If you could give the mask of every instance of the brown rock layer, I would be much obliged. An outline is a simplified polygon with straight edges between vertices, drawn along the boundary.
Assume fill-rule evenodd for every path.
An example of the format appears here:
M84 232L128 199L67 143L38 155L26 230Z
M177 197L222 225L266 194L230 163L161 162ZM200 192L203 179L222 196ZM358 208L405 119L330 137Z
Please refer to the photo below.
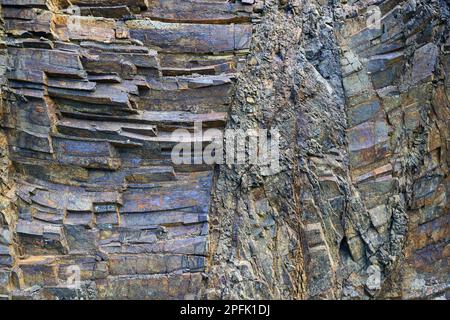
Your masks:
M171 160L171 150L184 137L171 135L176 128L192 131L195 122L202 121L204 127L221 129L225 127L235 74L248 50L252 29L252 5L239 3L228 5L226 1L201 1L190 7L183 1L129 1L71 1L71 6L64 1L2 1L7 47L4 56L8 85L3 97L2 115L4 135L0 140L5 151L8 143L10 154L1 154L6 171L8 158L12 161L15 192L2 189L2 207L1 280L2 296L15 298L75 298L170 299L201 298L208 251L208 214L213 172L213 166L198 164L176 166ZM16 207L13 215L7 210L10 195ZM204 144L202 140L191 135L190 142ZM75 280L81 280L81 286L72 287ZM199 16L196 11L206 12Z
M11 299L289 299L447 298L449 285L448 170L449 6L445 0L324 1L320 0L106 0L1 0L0 57L0 298ZM280 172L255 164L211 166L193 160L191 164L175 164L171 158L172 148L184 138L171 133L180 128L191 132L187 143L205 148L211 138L194 136L194 123L202 121L204 128L278 130L280 134Z

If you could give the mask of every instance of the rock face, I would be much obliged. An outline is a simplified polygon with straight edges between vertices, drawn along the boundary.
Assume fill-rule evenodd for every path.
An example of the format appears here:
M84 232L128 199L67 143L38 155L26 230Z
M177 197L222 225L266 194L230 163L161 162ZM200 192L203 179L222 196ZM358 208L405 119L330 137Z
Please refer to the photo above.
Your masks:
M446 298L449 290L448 139L449 99L449 6L445 0L326 1L320 0L106 0L1 0L0 57L1 108L0 153L0 298L9 299L295 299ZM195 124L201 121L204 129L277 129L280 133L280 172L271 172L259 164L207 165L197 159L203 155L195 153L190 164L174 164L170 152L179 141L205 148L211 138L195 135ZM189 137L172 134L177 128L186 130Z
M339 40L342 52L343 80L347 100L349 159L350 173L355 186L359 191L368 215L346 232L345 236L352 259L357 258L361 240L366 248L365 252L372 264L380 266L384 278L388 279L379 293L369 289L369 294L378 294L384 297L419 298L441 296L448 288L448 210L446 186L448 182L448 46L449 40L448 5L441 1L385 1L374 8L379 12L372 12L365 7L347 5L338 13L343 16L357 11L357 16L339 23ZM364 11L369 15L381 15L380 28L375 25L361 26L361 17Z
M2 243L2 294L13 297L52 298L71 298L176 299L201 298L208 253L208 216L214 166L196 164L175 166L171 160L171 150L183 138L171 134L177 129L193 130L195 122L202 121L203 127L223 129L227 121L235 75L247 54L251 39L253 6L249 4L206 1L200 2L131 0L127 1L71 1L71 5L64 1L2 1L7 49L5 56L7 82L2 112L4 132L8 138L9 156L13 168L11 185L15 211L3 225L9 242ZM195 144L208 142L191 135L188 142ZM72 280L81 280L81 285L74 290Z

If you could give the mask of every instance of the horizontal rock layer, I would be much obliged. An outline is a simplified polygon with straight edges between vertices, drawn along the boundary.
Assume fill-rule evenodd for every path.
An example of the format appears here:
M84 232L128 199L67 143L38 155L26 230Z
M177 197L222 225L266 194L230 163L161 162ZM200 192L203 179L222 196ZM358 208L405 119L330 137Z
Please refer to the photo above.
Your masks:
M448 204L449 4L439 0L349 0L343 1L293 0L0 0L2 23L0 29L0 299L293 299L448 298ZM195 123L201 121L204 129L279 129L281 173L272 174L257 165L217 166L202 164L173 164L170 150L185 138L172 132L180 128L191 134L186 141L203 149L212 138L193 136Z
M82 298L164 299L200 298L207 264L209 224L208 213L213 174L213 166L198 164L175 166L171 159L171 149L184 138L173 134L178 128L193 131L195 122L202 122L204 128L224 129L227 119L235 75L249 49L252 31L253 6L248 3L220 1L194 1L189 4L184 1L82 1L61 1L1 1L5 32L5 77L8 89L3 95L2 126L6 134L13 169L14 189L11 194L16 208L13 235L4 227L2 233L9 241L1 244L1 296L16 298ZM70 285L73 275L82 282L78 289ZM208 141L198 140L192 135L190 142L203 144Z

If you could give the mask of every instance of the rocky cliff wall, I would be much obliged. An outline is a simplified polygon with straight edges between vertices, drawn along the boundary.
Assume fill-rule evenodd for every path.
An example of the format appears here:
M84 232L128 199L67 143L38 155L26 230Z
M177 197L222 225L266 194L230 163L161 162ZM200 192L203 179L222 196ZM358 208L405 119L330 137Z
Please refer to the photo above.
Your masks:
M446 1L350 1L339 10L339 41L342 53L341 58L349 124L348 133L349 165L353 183L359 191L368 215L347 231L346 237L352 260L357 261L365 257L381 268L384 282L381 291L372 292L377 296L393 298L416 298L444 296L448 289L448 256L449 224L447 191L448 185L448 80L449 7ZM363 244L367 250L361 250Z
M338 298L336 272L337 252L333 250L324 234L333 233L335 226L339 226L346 202L351 197L349 173L345 164L346 159L345 136L346 121L343 91L340 79L339 52L333 32L333 7L316 1L300 2L290 2L266 1L264 14L259 24L255 27L250 56L247 60L247 66L238 79L236 98L232 111L229 127L276 129L280 130L280 160L281 172L274 174L256 166L236 166L229 169L221 168L215 190L213 219L217 216L217 224L212 232L212 243L216 245L212 263L217 269L213 271L219 280L212 283L213 291L222 290L222 298L249 298L253 297L269 299L310 298ZM320 51L314 48L318 41L322 47ZM222 288L217 285L221 281L227 284Z
M58 1L2 0L5 43L2 48L3 69L0 198L0 296L15 299L261 299L445 298L448 290L448 83L449 10L447 1L406 1L198 0ZM209 137L196 138L194 124L202 120L203 128L279 130L280 170L273 171L259 164L224 165L174 164L169 154L173 146L187 138L171 134L177 129L188 130L188 144L208 145Z
M14 256L13 239L16 217L16 213L12 199L14 192L14 185L11 180L11 165L9 157L9 151L6 133L0 127L0 298L9 297L9 290L11 290L12 269L14 264ZM1 19L0 26L0 95L3 97L8 91L7 80L5 76L6 71L7 55L4 28L4 21ZM0 99L0 118L7 112L7 106L2 98Z
M171 161L171 150L179 142L203 146L209 138L194 136L194 124L198 122L205 128L223 129L227 120L236 74L248 52L252 30L253 5L247 1L232 3L221 1L26 1L1 1L5 25L7 50L4 64L8 86L3 95L2 125L10 152L3 168L14 171L9 186L15 190L8 193L15 206L14 215L8 215L2 226L10 225L12 242L2 245L1 256L7 270L2 275L2 293L5 297L57 299L63 298L182 299L203 297L208 251L208 214L214 166L196 162L200 154L194 154L192 164L176 165ZM174 133L182 129L188 132L187 137ZM8 247L16 249L10 257ZM2 208L8 205L2 198Z

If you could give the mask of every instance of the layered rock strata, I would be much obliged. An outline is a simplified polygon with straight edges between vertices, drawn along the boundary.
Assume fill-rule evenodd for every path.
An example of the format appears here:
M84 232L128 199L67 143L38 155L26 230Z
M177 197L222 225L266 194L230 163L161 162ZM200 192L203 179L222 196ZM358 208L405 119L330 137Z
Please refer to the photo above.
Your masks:
M252 29L253 5L241 1L231 4L224 1L69 1L43 1L2 1L6 38L6 74L8 89L3 96L3 128L8 138L11 161L14 169L14 200L16 215L11 217L15 232L1 231L7 240L13 235L15 240L1 245L2 266L6 268L1 277L3 294L16 298L66 298L181 299L201 297L208 252L208 213L214 167L194 161L192 165L173 165L170 151L183 137L172 134L177 128L192 131L196 122L201 122L205 128L223 129L227 120L235 75L248 51ZM189 144L207 144L207 138L191 135ZM74 290L73 281L82 281Z
M7 299L297 299L448 298L449 217L448 213L449 7L445 0L125 0L1 0L0 57L1 106L0 157L0 297ZM198 162L202 155L194 154L192 163L175 165L170 156L174 145L186 138L172 133L179 128L191 132L187 143L206 147L211 137L194 135L194 123L201 121L204 129L277 129L280 133L280 171L273 172L257 164L211 166Z

